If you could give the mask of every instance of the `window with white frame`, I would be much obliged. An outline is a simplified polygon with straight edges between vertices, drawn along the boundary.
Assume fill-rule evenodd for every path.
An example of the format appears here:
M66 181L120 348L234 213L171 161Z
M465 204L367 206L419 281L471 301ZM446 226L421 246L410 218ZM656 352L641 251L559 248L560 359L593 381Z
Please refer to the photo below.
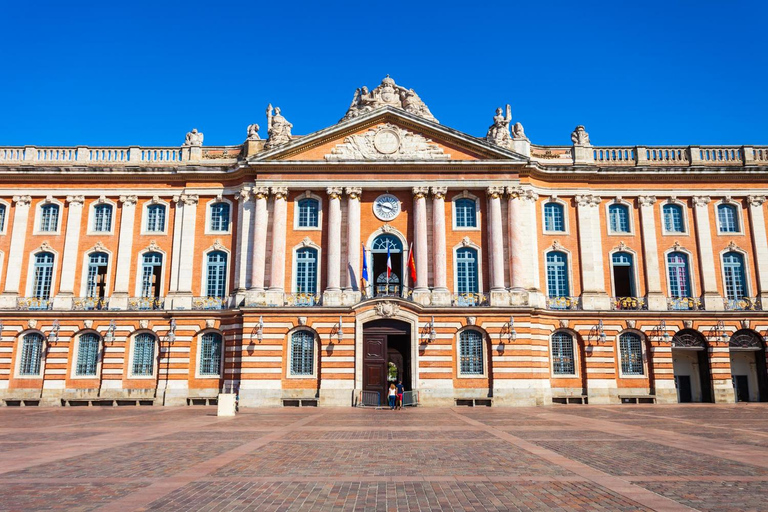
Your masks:
M465 198L454 200L455 218L456 228L473 228L477 227L476 203L475 199Z
M291 347L290 374L296 376L311 376L314 372L314 335L311 331L305 330L299 330L291 334Z
M59 206L55 204L46 204L41 206L40 213L39 232L57 232L59 215Z
M685 229L683 217L683 209L681 205L675 204L664 204L662 210L663 214L664 228L665 232L670 233L683 233Z
M305 198L298 201L298 227L302 228L315 227L319 227L319 201L312 198Z
M146 333L141 333L135 337L133 351L132 374L135 376L150 376L154 375L155 345L155 338L152 334Z
M210 208L210 230L213 232L226 232L229 230L230 214L230 205L225 202L219 202L211 205Z
M213 251L207 254L207 273L206 294L208 297L223 298L226 292L227 262L227 254L222 251Z
M34 297L38 299L49 299L51 294L52 279L53 275L54 254L49 252L40 252L35 255L34 270L34 276L32 292Z
M644 368L642 354L642 342L640 336L634 333L623 333L619 339L619 346L621 362L621 368L623 375L644 375Z
M165 205L158 204L148 205L146 212L147 212L146 225L146 232L163 232L165 228L166 209Z
M473 294L479 292L478 267L478 253L476 249L468 247L461 248L456 251L456 268L457 284L456 286L458 294Z
M571 334L564 332L556 332L552 334L551 345L553 374L558 375L575 375L574 340Z
M0 204L0 232L4 231L5 229L6 213L6 205L2 204Z
M679 252L672 252L667 255L667 262L670 291L670 296L674 298L680 298L691 297L690 278L690 274L688 266L688 257L685 253Z
M565 223L564 208L562 204L555 202L549 202L544 204L544 229L548 232L565 232Z
M629 209L625 204L613 204L608 207L610 233L630 233Z
M736 206L731 204L720 204L717 208L719 227L719 233L736 233L740 231L738 215Z
M86 287L86 297L91 298L104 298L106 295L106 281L109 258L108 254L101 252L97 252L89 254L89 261L87 270Z
M315 294L317 287L317 275L318 251L312 247L307 247L296 250L296 293L303 294Z
M460 365L459 370L462 375L483 375L484 371L483 348L483 335L479 331L468 329L460 333L459 338L459 361Z
M552 251L547 253L546 258L546 271L548 291L548 296L551 298L566 297L570 296L568 270L568 254L558 251Z
M726 298L730 300L738 300L744 298L748 295L746 287L744 267L744 259L742 254L731 250L723 255L724 282L726 294Z
M160 296L160 288L162 271L163 255L157 252L148 252L143 255L142 268L141 297L146 298L156 298Z
M92 231L97 232L107 232L111 231L113 211L113 207L108 204L98 204L93 209L93 218Z
M75 372L75 376L97 376L97 370L99 351L99 336L94 333L85 333L78 338L77 357Z
M44 346L43 336L38 333L27 333L22 340L20 362L18 374L21 376L39 376L40 372L42 353Z
M633 264L634 258L632 254L628 252L615 252L612 256L613 284L615 297L632 297L636 296L634 280L634 266Z
M200 367L199 374L205 376L216 376L220 374L222 351L222 337L219 333L211 332L207 332L202 335L200 343Z

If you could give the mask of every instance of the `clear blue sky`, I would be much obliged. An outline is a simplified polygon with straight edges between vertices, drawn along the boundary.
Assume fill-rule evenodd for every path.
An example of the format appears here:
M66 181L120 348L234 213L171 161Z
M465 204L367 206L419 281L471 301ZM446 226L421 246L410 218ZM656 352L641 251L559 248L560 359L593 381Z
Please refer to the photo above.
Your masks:
M242 143L248 123L264 125L266 104L278 105L300 135L332 125L345 114L356 86L376 86L387 72L401 85L415 89L442 124L483 137L496 107L510 102L514 121L521 121L534 144L569 144L573 126L584 123L594 144L768 144L768 2L709 1L516 2L407 2L393 1L319 2L281 1L93 2L1 1L3 24L0 34L0 145L179 145L193 126L204 132L206 145Z

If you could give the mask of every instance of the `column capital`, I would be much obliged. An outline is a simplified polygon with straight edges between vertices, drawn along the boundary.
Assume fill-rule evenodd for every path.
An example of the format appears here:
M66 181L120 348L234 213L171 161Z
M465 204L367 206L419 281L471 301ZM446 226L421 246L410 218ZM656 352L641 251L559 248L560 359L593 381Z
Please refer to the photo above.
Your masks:
M764 203L765 203L767 199L765 195L750 195L746 197L750 206L760 206Z
M198 204L199 199L199 195L185 194L177 195L173 196L173 202L181 202L185 205L194 205Z
M499 186L489 186L486 190L486 194L493 199L496 199L503 195L505 191L505 187Z
M362 189L361 187L346 187L345 190L346 195L351 199L361 200Z
M244 186L239 189L235 195L235 199L238 201L246 202L250 199L251 191L251 187Z
M31 196L29 195L21 195L17 196L13 196L11 200L19 206L29 206L31 203Z
M268 197L269 195L269 188L267 187L258 186L253 188L252 187L251 192L254 196L255 199L264 199Z
M525 187L517 186L519 187L507 187L506 191L510 199L517 199L534 202L539 198L538 194L533 190L529 188Z
M287 197L288 192L288 188L286 187L271 187L271 194L275 197L276 201L277 199L281 199L285 200Z
M710 203L712 199L708 196L693 196L691 200L692 200L692 204L696 207L704 207Z
M638 196L637 201L638 201L638 205L642 207L646 207L651 206L656 203L657 200L655 196Z
M339 199L343 193L343 188L341 187L326 187L326 192L329 197L329 199Z
M119 202L123 203L125 207L126 206L134 206L137 204L138 198L136 195L123 195L119 196Z
M431 193L434 198L440 199L444 199L447 192L448 188L444 186L438 186L436 187L431 187Z
M83 206L84 202L84 196L82 195L74 195L72 196L67 196L66 198L66 202L74 206Z
M429 194L429 187L413 187L412 189L412 193L415 199L425 198L424 197Z
M599 205L602 201L601 197L593 194L580 194L575 196L575 201L579 207L587 207L585 206L595 207Z

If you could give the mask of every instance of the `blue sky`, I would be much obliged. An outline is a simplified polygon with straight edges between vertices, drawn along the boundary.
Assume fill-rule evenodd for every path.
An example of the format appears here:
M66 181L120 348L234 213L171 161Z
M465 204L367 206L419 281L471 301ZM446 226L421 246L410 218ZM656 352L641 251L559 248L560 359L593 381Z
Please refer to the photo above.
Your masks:
M344 115L356 87L376 85L388 73L401 85L416 90L442 124L483 137L496 107L510 102L514 121L521 121L534 144L569 144L573 126L584 123L595 145L628 144L768 144L768 46L764 25L768 15L768 2L647 1L639 2L395 2L391 1L323 2L280 1L216 2L41 2L4 0L0 49L0 145L179 145L193 126L204 132L206 145L236 144L244 141L246 126L255 121L264 127L266 104L279 105L297 134L305 134L333 124Z

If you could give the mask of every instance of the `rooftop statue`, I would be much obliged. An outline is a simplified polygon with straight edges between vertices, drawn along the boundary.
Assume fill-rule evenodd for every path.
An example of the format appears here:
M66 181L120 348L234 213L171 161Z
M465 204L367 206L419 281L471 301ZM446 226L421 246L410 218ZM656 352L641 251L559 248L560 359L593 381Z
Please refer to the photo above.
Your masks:
M260 140L260 136L259 136L258 132L260 128L258 124L250 124L247 128L247 140Z
M187 133L185 139L183 146L202 146L204 136L202 132L198 132L198 130L194 127L192 131Z
M527 136L525 135L523 126L521 122L516 122L512 129L512 133L513 139L518 140L529 140Z
M512 119L511 112L511 107L508 103L506 106L506 116L505 116L501 107L497 108L493 123L489 128L485 139L490 143L504 147L509 147L511 140L509 125Z
M407 89L396 84L394 80L387 75L377 87L370 92L366 86L356 89L351 105L342 120L351 119L381 107L390 106L401 109L434 122L438 122L428 108L413 89Z
M586 131L584 125L579 125L574 130L571 135L571 139L574 145L586 146L591 145L590 142L589 135Z
M281 115L281 111L279 107L274 108L269 104L266 111L267 116L268 138L264 149L269 150L286 143L290 141L292 137L291 132L293 125L289 122Z

